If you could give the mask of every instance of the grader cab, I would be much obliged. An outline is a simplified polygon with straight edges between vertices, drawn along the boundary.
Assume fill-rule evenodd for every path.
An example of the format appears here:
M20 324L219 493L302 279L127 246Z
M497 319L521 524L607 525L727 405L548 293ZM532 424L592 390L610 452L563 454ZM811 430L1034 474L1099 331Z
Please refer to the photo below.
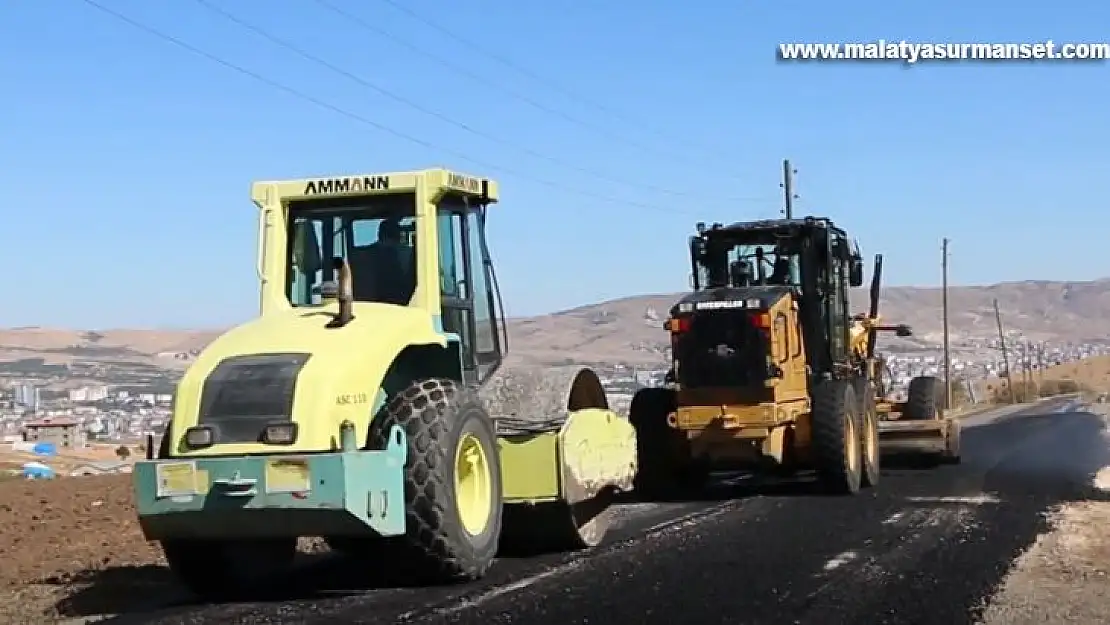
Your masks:
M806 469L815 470L820 483L835 493L852 494L879 481L878 430L867 366L851 352L849 287L862 285L862 259L844 231L827 218L808 217L699 227L689 242L695 289L672 307L666 326L670 334L673 360L667 387L641 389L634 397L629 417L637 431L639 457L636 490L657 495L699 487L713 470L741 469L791 475Z
M630 488L635 469L635 435L631 424L611 411L597 374L585 367L523 367L509 353L505 317L485 231L487 208L498 200L498 186L489 180L439 169L375 175L254 183L251 197L260 210L257 267L260 284L261 316L231 330L206 347L176 388L172 418L157 453L135 466L133 477L139 520L147 539L160 541L171 569L201 596L227 596L260 586L293 558L297 536L323 536L336 549L370 559L365 566L402 569L432 583L484 576L499 549L521 544L559 550L597 545L607 530L609 494Z

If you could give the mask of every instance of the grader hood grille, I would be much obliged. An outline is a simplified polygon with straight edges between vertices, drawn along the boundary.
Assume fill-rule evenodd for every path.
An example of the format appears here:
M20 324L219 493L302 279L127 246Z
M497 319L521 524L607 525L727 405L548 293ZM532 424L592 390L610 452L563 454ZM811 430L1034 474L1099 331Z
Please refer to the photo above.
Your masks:
M259 441L266 424L291 421L297 376L309 358L309 354L291 353L238 356L226 359L215 368L204 383L198 424L212 428L214 443L247 443Z
M767 362L766 358L768 342L763 330L756 326L752 316L758 311L736 310L714 310L693 313L689 318L688 329L675 337L674 355L678 362L677 380L684 388L716 387L762 386L767 376Z

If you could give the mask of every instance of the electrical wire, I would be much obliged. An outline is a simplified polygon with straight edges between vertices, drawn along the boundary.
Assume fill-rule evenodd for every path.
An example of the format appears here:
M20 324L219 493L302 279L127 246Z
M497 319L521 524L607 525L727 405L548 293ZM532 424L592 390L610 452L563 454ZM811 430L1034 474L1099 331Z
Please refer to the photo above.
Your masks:
M627 123L631 116L625 112L616 110L606 105L575 92L517 63L505 56L497 53L452 30L425 17L396 0L379 0L398 11L486 57L496 61L509 68L556 92ZM724 155L730 156L724 148L709 149L705 146L697 145L664 132L640 120L636 120L636 124L650 133L671 143L682 143L688 147L713 153L715 159Z
M207 0L192 0L209 11L274 44L386 97L429 116L459 128L473 135L511 148L534 157L605 181L653 191L663 194L686 197L707 197L694 193L679 191L645 183L636 182L610 176L537 151L527 147L482 131L395 93L365 78L350 72L306 50L231 13ZM762 202L764 198L732 198L726 197L719 200L738 202Z
M504 86L444 57L428 51L397 36L385 29L351 12L336 6L328 0L309 0L341 17L344 21L389 39L406 48L451 69L455 73L464 75L513 97L545 113L590 130L611 140L642 150L652 151L670 158L678 157L690 164L704 168L706 164L698 162L687 154L647 144L617 133L612 132L610 125L592 123L545 104L529 96ZM443 28L436 29L445 32Z
M227 60L103 5L95 0L80 0L91 7L137 29L275 89L324 109L414 144L449 155L482 168L499 171L555 189L613 204L622 204L633 207L669 213L678 213L695 216L699 214L681 208L635 201L598 194L545 179L514 169L476 159L456 150L436 145L431 142L400 131L306 93Z

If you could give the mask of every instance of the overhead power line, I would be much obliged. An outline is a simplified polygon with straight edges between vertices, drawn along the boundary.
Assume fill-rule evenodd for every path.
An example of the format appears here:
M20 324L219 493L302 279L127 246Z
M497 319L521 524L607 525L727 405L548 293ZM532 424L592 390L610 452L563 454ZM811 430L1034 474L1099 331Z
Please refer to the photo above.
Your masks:
M276 45L325 68L379 94L415 110L461 129L473 135L511 148L534 157L604 181L681 197L707 197L703 194L687 192L619 178L549 155L480 130L464 122L459 121L398 94L364 77L355 74L233 14L208 0L193 0L207 10ZM757 202L765 200L758 198L725 198L716 199L737 202Z
M539 74L505 56L494 51L420 14L396 0L379 0L394 9L456 41L464 46L505 66L514 70L553 91L558 92L568 98L579 102L617 119L621 119L626 122L630 119L630 115L582 95ZM640 120L635 121L644 130L673 144L680 143L689 148L712 153L715 159L725 155L731 156L722 147L714 148L679 139L670 133L666 133ZM313 0L323 4L325 0Z
M328 102L227 60L105 6L94 0L81 0L85 4L130 26L275 89L351 120L417 145L449 155L482 168L499 171L552 188L605 202L664 212L695 215L699 214L677 207L646 203L598 194L542 178L511 168L476 159L456 150L436 145L429 141L400 131Z
M690 154L645 143L613 131L610 124L593 123L548 105L536 99L479 74L461 64L427 50L404 39L360 16L337 6L329 0L310 0L316 4L340 16L346 22L391 40L412 51L451 69L453 73L466 76L471 79L498 90L519 100L538 110L594 132L611 140L642 150L652 151L671 159L677 158L697 167L705 167L705 163L692 158Z

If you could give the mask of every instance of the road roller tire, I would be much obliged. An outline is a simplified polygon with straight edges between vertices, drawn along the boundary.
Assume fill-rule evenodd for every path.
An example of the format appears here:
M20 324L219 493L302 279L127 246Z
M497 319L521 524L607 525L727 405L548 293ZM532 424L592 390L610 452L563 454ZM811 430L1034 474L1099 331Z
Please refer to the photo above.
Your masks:
M394 558L377 564L403 568L406 576L428 583L447 583L480 579L489 570L496 554L502 525L502 479L495 425L475 392L449 379L430 378L415 381L388 403L384 413L374 420L370 432L371 446L385 448L392 425L400 425L407 437L407 458L404 468L406 532L403 538L389 540L398 552Z

